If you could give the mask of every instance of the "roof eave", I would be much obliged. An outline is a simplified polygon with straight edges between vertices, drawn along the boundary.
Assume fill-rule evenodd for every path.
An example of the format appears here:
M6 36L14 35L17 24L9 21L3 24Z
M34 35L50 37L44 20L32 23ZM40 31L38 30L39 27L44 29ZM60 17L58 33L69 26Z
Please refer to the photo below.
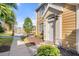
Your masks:
M40 4L39 6L35 11L37 12L45 3Z

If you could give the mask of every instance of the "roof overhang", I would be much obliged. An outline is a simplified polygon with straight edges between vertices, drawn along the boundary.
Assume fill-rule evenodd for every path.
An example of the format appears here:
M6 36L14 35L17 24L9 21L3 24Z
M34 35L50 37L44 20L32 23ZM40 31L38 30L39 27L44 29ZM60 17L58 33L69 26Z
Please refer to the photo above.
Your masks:
M59 12L63 12L63 6L57 6L53 4L54 5L48 4L48 5L42 16L43 18L49 9L50 7L52 10L55 10ZM54 12L55 11L53 11L53 12Z
M41 3L37 9L36 8L36 12L40 10L39 9L44 5L48 3Z

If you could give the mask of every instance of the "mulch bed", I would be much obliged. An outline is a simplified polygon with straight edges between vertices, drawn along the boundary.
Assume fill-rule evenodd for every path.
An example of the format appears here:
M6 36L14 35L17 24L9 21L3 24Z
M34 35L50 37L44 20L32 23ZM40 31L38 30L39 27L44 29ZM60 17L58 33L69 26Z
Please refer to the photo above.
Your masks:
M39 44L44 41L41 39L39 39L33 36L29 36L29 38L28 36L29 42L33 43L34 42L35 44Z
M9 51L10 50L10 46L0 46L0 53L3 52Z
M27 48L28 47L37 45L33 42L28 42L30 43L26 43Z

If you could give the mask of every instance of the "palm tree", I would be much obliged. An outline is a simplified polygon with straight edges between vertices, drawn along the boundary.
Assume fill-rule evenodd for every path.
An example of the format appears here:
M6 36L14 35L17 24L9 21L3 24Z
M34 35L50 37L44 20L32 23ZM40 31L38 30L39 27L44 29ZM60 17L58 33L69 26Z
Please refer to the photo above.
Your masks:
M7 17L11 17L11 13L13 10L13 8L17 9L17 7L15 3L5 3L7 4L3 3L0 3L0 18L3 19Z
M4 4L6 3L0 3L0 20L4 21L3 22L8 24L11 29L12 29L14 24L16 23L16 19L15 14L13 11L13 7L15 9L17 9L17 5L14 3L10 3ZM13 31L14 33L14 30Z
M14 26L16 23L16 17L14 12L12 10L11 15L11 16L8 20L7 18L5 22L9 25L10 30L12 30L12 35L14 35Z

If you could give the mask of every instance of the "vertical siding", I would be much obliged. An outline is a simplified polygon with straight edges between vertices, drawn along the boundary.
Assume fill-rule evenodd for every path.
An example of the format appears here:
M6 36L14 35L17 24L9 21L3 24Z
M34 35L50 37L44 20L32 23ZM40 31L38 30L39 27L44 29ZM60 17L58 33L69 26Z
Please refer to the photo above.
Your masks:
M62 20L62 37L63 41L62 39L63 43L62 41L63 44L63 47L72 48L76 48L76 7L72 5L65 4L63 9Z

